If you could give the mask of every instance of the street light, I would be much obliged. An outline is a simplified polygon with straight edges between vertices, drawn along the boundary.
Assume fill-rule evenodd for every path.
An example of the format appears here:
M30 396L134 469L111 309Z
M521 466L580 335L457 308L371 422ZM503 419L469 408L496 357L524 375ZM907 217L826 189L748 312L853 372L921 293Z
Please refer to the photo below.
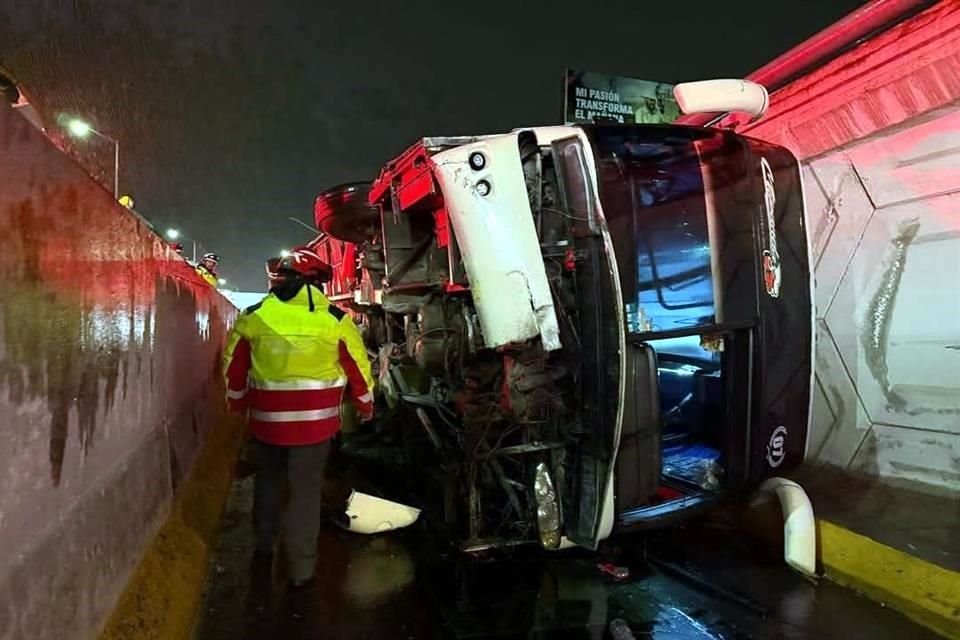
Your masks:
M165 233L166 237L171 240L176 240L182 236L182 234L178 229L174 228L168 228ZM184 238L192 242L192 250L193 262L196 263L197 259L197 244L195 240L191 238Z
M114 138L96 130L88 122L75 118L67 121L67 128L71 135L83 139L88 137L91 133L113 144L114 148L114 198L119 198L119 168L120 164L119 155L119 141Z
M79 119L73 119L69 121L68 126L70 133L76 137L82 138L86 138L92 130L89 124Z

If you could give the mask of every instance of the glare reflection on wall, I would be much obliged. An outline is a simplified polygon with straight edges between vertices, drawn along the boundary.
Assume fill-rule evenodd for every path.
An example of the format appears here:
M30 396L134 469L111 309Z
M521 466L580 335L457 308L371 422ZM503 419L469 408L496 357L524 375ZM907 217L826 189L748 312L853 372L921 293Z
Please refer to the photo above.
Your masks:
M146 312L142 306L137 306L131 309L124 305L112 308L102 304L94 304L85 315L85 330L82 336L82 346L86 349L96 349L105 347L130 348L141 347L146 343L153 344L153 335L148 336Z

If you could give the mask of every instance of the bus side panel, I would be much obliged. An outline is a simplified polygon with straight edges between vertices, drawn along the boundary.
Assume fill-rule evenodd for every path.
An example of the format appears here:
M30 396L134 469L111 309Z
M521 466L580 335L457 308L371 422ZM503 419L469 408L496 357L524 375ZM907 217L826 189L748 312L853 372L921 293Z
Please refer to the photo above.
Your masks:
M748 139L755 172L755 184L758 195L758 228L760 324L757 359L759 394L754 405L758 411L753 421L750 450L750 479L755 482L783 472L800 464L804 457L810 411L813 330L811 308L811 266L808 253L807 232L799 165L794 155L784 148Z

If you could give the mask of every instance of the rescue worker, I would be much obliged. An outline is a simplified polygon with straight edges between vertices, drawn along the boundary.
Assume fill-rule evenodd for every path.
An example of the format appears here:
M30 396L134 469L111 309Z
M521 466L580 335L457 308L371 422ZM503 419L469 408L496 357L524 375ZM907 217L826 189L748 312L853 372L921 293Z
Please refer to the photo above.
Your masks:
M218 279L216 271L219 263L219 256L214 253L205 253L202 257L195 269L199 276L211 286L216 287L218 283Z
M321 494L324 471L332 440L341 427L341 401L345 390L364 422L374 418L372 369L358 328L347 314L331 304L322 291L322 283L329 280L333 271L314 251L302 246L278 262L276 283L264 300L242 312L228 338L224 359L228 403L233 411L248 410L249 427L254 440L257 468L254 492L254 522L258 556L271 555L282 524L289 581L296 588L312 579L317 558L317 541L321 519ZM283 500L285 484L290 489L285 515Z
M284 279L278 272L279 266L281 261L281 257L272 257L265 261L265 269L267 277L268 291L273 289L278 285L282 283ZM242 469L256 469L255 446L255 442L248 433L246 442L240 455L241 465ZM259 566L267 563L256 561L261 559L255 559L255 565Z

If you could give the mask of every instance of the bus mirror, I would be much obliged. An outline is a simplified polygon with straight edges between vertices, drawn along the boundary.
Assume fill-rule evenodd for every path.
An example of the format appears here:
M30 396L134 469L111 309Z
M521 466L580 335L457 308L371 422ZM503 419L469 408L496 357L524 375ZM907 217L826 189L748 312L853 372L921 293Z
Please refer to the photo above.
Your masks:
M731 79L718 79L677 84L672 91L683 114L708 113L724 113L739 112L748 114L757 120L766 112L769 102L767 90L761 85L747 80Z

